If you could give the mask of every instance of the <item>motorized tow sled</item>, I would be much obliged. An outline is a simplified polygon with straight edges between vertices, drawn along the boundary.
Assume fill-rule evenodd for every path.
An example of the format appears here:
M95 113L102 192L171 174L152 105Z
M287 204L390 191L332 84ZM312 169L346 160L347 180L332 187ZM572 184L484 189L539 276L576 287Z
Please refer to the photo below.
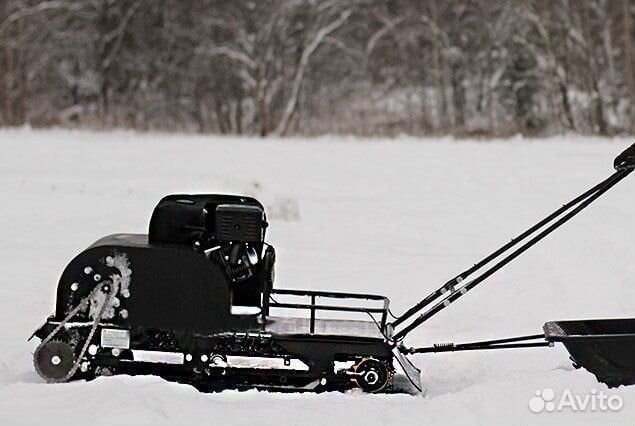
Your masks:
M34 353L35 370L49 383L114 374L153 374L208 390L255 387L282 390L342 390L357 386L367 392L393 391L395 370L401 367L413 388L420 390L419 371L409 361L406 355L416 353L546 346L562 341L575 363L594 373L599 380L611 386L635 383L635 319L559 321L545 323L543 334L462 344L446 344L417 348L406 347L403 342L408 333L451 304L591 204L634 170L635 166L635 144L614 159L615 173L568 203L468 269L455 276L400 316L389 322L389 301L383 295L274 289L275 248L265 242L266 219L263 206L254 198L224 195L173 195L163 198L153 211L148 235L118 234L103 238L78 255L65 269L59 282L55 312L34 334L42 341ZM366 320L338 319L342 313L364 315Z

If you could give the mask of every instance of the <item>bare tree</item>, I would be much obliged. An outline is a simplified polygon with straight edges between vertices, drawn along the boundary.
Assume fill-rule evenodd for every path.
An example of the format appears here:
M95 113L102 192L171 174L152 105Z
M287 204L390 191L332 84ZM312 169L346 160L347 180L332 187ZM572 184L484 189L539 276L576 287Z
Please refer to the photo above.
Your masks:
M635 132L635 68L633 56L633 34L632 19L631 15L632 11L632 1L627 0L623 0L623 9L622 13L623 19L623 31L624 53L623 67L624 71L623 73L628 87L629 107L627 128L632 132Z
M317 23L315 32L310 37L310 41L302 50L299 61L297 63L291 88L286 104L279 122L276 128L276 133L280 135L287 132L290 118L296 109L299 91L305 74L306 69L313 54L316 50L324 41L326 37L343 25L351 14L350 10L345 10L340 13L338 17L327 23L322 23L323 20L322 15L326 15L330 16L333 13L328 10L333 7L325 7L318 11Z
M199 0L190 3L177 0L5 0L0 3L0 125L120 127L268 135L333 132L392 135L401 133L506 134L514 133L545 134L566 131L606 134L635 132L635 94L633 0L447 0L388 0L379 3L366 0Z

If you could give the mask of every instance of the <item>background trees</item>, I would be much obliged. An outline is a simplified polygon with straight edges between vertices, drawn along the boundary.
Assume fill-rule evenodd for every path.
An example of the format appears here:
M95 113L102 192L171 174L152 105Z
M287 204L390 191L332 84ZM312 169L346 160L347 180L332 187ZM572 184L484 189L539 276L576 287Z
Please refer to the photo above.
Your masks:
M0 125L117 127L265 135L297 133L416 134L547 134L568 131L602 134L635 132L635 0L387 0L270 0L248 1L220 0L0 0Z

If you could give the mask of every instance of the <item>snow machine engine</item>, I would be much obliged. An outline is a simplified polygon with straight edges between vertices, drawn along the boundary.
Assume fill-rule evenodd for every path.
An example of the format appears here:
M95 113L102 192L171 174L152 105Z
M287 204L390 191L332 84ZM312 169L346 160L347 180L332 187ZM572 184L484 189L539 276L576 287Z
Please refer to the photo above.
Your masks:
M273 247L264 244L264 240L267 223L263 206L253 198L212 195L208 196L185 196L173 195L164 198L155 209L150 223L149 242L153 244L186 244L204 255L220 267L226 278L231 284L233 305L261 307L262 280L254 279L258 272L260 262L265 258L261 265L263 274L272 277L275 258Z

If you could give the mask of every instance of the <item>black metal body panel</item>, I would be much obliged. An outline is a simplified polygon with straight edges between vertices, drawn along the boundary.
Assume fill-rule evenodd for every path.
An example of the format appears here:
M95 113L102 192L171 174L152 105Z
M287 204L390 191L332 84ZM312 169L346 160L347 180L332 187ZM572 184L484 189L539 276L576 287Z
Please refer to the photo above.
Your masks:
M392 358L391 350L387 343L379 339L374 339L355 336L330 336L302 334L296 335L284 335L274 336L275 341L290 354L297 356L301 359L312 360L315 362L322 361L326 363L332 363L336 359L338 355L353 356L369 356L383 358Z
M91 291L95 284L91 279L96 272L105 277L113 272L105 264L106 257L122 253L129 259L131 278L129 298L120 298L119 313L123 308L128 311L127 319L119 315L110 321L126 327L139 327L180 331L212 333L219 331L237 331L256 326L255 318L230 315L230 291L229 284L218 265L208 260L204 255L189 248L164 245L149 245L145 235L117 234L99 240L72 260L63 273L59 283L57 296L56 319L61 321L69 308ZM70 289L73 283L79 283L79 289L74 292ZM86 268L90 268L94 272L87 275Z

